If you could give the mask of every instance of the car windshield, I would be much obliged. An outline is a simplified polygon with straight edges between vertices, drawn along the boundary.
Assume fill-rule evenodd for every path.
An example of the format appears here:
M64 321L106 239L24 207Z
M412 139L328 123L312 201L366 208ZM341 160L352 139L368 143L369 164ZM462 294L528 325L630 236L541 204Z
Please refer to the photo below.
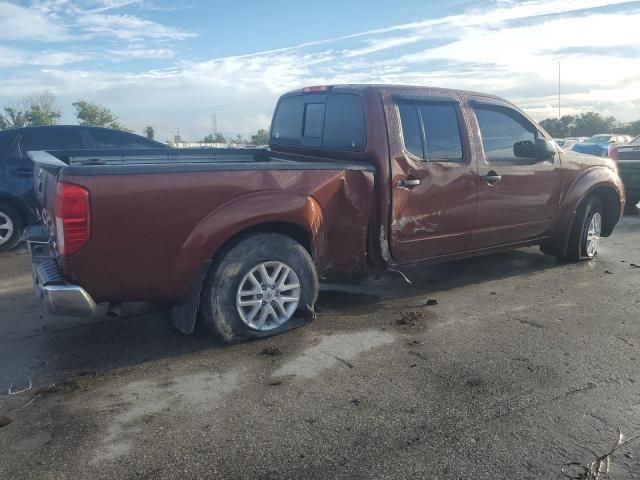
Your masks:
M608 143L611 137L610 135L594 135L584 142L584 143L595 144L599 144Z

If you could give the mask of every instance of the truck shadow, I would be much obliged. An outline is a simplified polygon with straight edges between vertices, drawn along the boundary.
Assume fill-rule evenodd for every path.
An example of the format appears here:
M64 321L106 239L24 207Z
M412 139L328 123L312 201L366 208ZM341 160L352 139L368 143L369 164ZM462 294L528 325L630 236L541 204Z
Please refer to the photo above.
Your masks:
M434 294L465 287L473 284L494 281L541 271L564 265L553 257L542 255L536 247L445 263L410 267L402 270L402 273L395 271L388 271L363 277L359 281L337 280L323 283L317 306L318 311L356 315L365 314L375 310L379 304L391 301Z
M159 308L145 312L139 312L116 318L99 317L90 319L55 318L45 315L39 302L25 284L9 295L0 292L0 309L12 318L0 322L0 388L6 393L9 384L26 383L30 378L35 386L53 383L83 372L103 372L220 347L224 345L209 333L205 326L199 324L193 334L188 336L181 335L172 325L168 308ZM431 266L414 267L404 271L413 284L407 284L399 273L391 272L369 275L358 282L340 283L324 283L317 307L319 312L341 315L365 315L376 311L384 303L406 298L435 294L440 291L461 288L471 284L542 271L558 265L555 259L541 254L535 249L526 249Z

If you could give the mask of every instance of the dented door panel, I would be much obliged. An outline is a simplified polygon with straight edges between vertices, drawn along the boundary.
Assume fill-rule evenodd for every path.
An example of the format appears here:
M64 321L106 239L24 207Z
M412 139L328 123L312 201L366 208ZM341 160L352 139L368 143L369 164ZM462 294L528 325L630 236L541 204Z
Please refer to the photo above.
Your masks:
M459 111L459 125L463 155L462 161L426 161L407 151L402 136L402 127L396 100L390 95L384 97L385 111L389 126L391 169L390 185L392 193L390 232L391 255L396 263L405 263L465 251L470 243L476 205L476 168L466 132L466 117L463 111ZM447 94L441 101L458 102L457 98ZM424 95L432 102L438 103L438 95ZM405 188L407 181L415 184Z

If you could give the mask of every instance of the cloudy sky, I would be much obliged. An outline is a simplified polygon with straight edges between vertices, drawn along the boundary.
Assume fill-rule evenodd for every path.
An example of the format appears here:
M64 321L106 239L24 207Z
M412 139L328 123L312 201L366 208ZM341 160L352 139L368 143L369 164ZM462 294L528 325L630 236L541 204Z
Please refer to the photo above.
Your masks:
M478 90L497 94L512 100L538 119L557 115L558 62L561 62L563 114L594 110L626 121L640 119L640 1L552 0L539 1L483 0L397 0L393 1L353 0L231 2L219 0L0 0L0 105L14 104L23 95L46 89L57 95L65 123L75 123L71 103L80 97L108 106L119 116L122 123L139 132L149 123L155 127L159 140L170 139L179 127L183 138L197 141L212 131L212 115L216 114L218 130L226 134L247 134L267 125L279 93L306 85L362 82L415 84Z

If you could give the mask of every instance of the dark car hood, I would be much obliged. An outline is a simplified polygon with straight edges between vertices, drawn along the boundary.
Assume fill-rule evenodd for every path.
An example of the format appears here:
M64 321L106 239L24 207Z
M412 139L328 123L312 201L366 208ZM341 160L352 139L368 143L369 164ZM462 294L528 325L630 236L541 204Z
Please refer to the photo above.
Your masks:
M608 144L598 144L582 143L578 143L573 146L573 151L586 154L592 155L596 155L600 156L604 152L608 152Z

